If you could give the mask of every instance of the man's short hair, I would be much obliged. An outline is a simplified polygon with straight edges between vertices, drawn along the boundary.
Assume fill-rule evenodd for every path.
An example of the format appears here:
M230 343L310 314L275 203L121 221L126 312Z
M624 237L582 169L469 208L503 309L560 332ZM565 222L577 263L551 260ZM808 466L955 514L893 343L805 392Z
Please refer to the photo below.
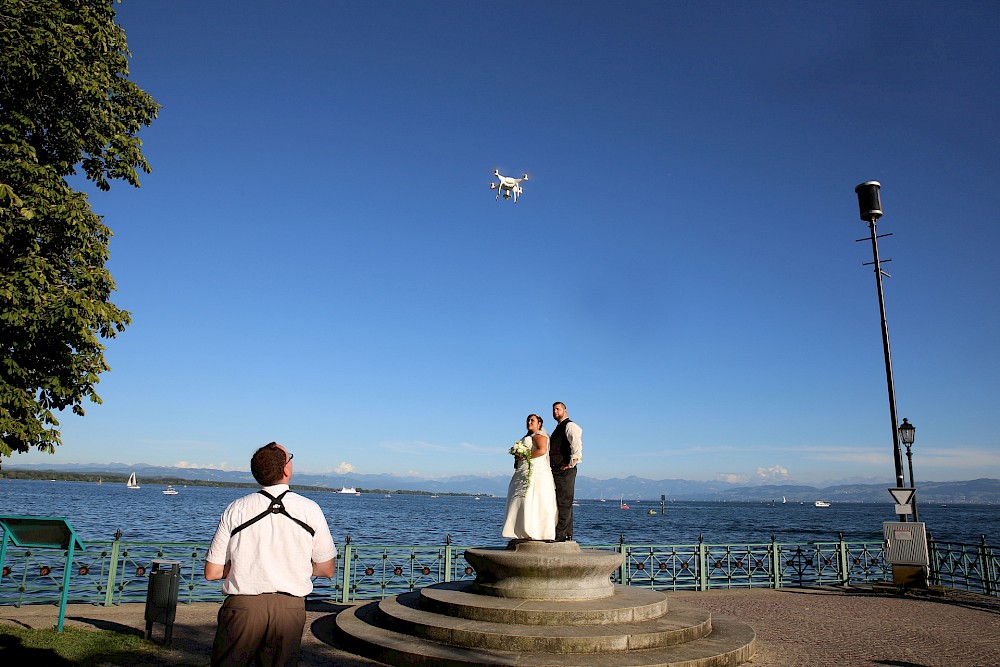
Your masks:
M284 468L288 461L287 453L275 442L271 442L257 449L251 460L251 472L256 481L263 486L270 486L278 483L284 476Z
M561 406L565 409L566 409L566 405L562 402L554 402L552 405L553 408L557 406Z

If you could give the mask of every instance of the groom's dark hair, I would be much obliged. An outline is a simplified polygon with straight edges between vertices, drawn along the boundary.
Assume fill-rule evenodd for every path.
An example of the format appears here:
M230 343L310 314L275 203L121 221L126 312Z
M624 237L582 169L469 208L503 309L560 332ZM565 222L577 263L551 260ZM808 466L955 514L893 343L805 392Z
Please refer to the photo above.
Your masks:
M287 454L280 448L276 442L271 442L258 449L254 454L251 460L251 472L256 481L263 486L271 486L281 480L284 474L284 468L288 461Z
M554 402L552 405L553 408L558 405L561 406L565 409L566 409L566 407L565 403L561 402Z

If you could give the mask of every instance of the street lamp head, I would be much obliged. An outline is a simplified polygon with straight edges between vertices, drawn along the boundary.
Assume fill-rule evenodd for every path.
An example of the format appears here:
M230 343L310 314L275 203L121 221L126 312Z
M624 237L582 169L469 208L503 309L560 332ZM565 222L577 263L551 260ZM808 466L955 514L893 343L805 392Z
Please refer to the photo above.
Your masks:
M914 443L915 428L905 417L902 424L898 428L900 439L904 445L908 448Z
M882 216L882 212L879 194L880 190L880 183L877 181L867 181L856 186L855 191L857 193L860 213L860 218L866 222L873 223Z

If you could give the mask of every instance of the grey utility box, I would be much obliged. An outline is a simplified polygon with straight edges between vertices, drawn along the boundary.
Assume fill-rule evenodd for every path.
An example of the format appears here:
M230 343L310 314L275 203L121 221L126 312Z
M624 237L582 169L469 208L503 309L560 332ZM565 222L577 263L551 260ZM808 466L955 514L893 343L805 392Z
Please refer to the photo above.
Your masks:
M920 588L926 588L929 560L925 524L921 522L883 522L885 546L885 558L892 566L894 583L901 586Z
M151 639L153 622L165 624L164 645L170 645L172 638L172 627L175 620L178 597L180 569L179 561L161 560L153 560L149 578L145 611L146 629L146 639Z

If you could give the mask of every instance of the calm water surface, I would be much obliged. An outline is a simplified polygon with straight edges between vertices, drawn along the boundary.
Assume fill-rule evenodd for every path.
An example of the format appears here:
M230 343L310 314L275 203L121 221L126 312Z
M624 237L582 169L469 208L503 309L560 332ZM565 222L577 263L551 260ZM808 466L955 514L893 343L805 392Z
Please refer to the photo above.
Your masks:
M672 502L661 515L659 502L627 500L632 509L622 510L618 502L581 499L575 511L576 540L583 544L614 544L622 534L631 544L692 544L702 534L706 542L724 544L769 542L773 534L779 542L836 541L840 532L847 541L881 541L882 521L896 521L892 504L836 504L826 509L798 503L771 505L754 503ZM84 541L111 541L119 528L125 541L209 542L224 507L250 489L178 486L178 496L162 495L163 485L151 485L130 491L122 484L0 479L0 514L66 517ZM364 494L360 496L310 492L304 494L317 502L326 514L335 542L342 544L349 533L354 543L383 545L442 544L449 534L454 545L501 546L507 541L500 536L505 504L504 498L468 497ZM983 533L990 545L1000 546L1000 505L928 505L919 507L920 517L938 541L978 543Z

